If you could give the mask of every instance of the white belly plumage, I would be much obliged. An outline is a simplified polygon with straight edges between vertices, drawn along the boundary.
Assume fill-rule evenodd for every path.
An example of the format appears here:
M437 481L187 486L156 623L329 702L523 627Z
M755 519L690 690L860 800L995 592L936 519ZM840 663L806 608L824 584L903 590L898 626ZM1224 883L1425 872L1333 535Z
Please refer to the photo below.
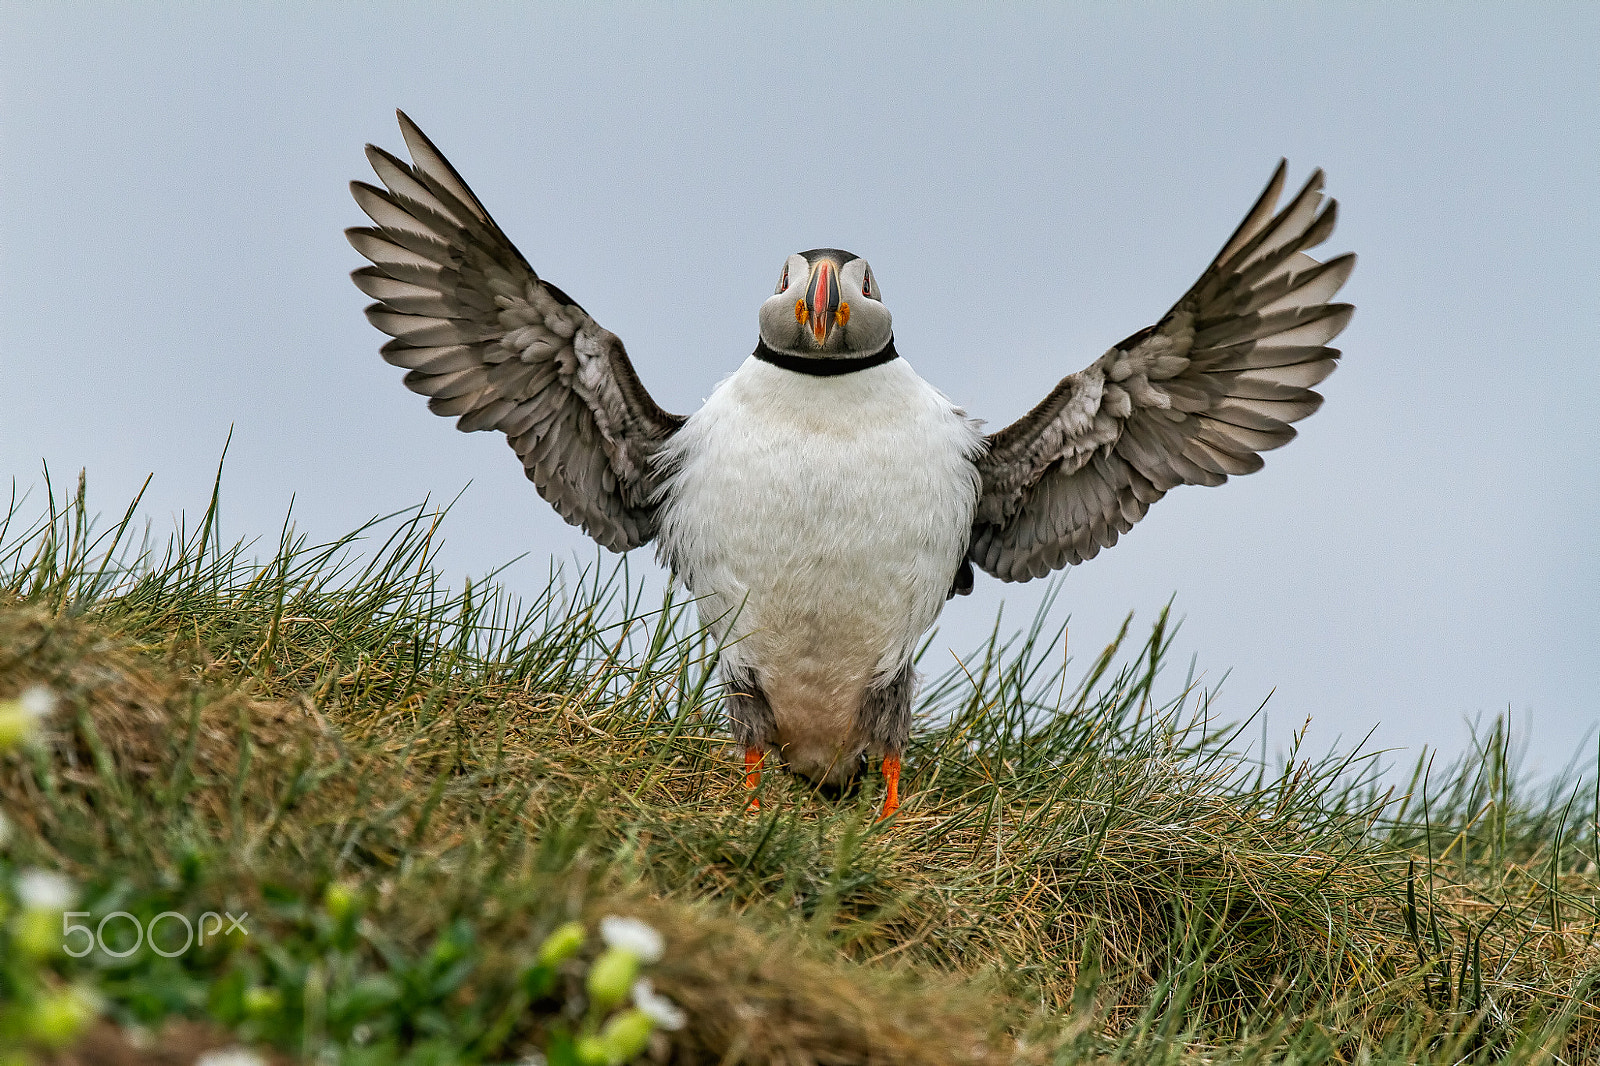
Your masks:
M972 460L982 446L977 426L900 360L834 378L797 374L751 358L722 384L670 442L662 458L674 472L663 491L658 541L662 558L699 601L700 614L724 643L723 657L735 668L758 679L773 711L781 752L792 767L813 777L863 748L856 715L868 686L897 674L940 612L968 544L979 483Z

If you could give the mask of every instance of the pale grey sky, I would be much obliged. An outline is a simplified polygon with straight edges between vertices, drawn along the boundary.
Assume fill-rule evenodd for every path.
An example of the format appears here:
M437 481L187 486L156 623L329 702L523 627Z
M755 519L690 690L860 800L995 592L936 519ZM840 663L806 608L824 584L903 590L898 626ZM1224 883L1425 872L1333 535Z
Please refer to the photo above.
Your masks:
M1600 716L1600 435L1596 431L1600 294L1600 6L1212 4L1181 6L336 5L6 5L0 12L0 364L8 400L0 431L0 473L37 485L41 459L63 478L86 466L100 507L116 509L151 472L150 514L201 510L229 425L236 427L225 486L225 533L274 537L292 494L301 528L331 538L372 515L468 489L447 526L446 566L457 579L530 553L505 576L514 588L541 583L550 558L592 560L593 548L538 499L498 434L461 435L402 388L346 274L361 263L340 232L362 220L345 183L370 176L360 146L402 147L391 110L405 107L450 157L533 264L625 340L646 384L667 408L687 413L754 347L756 310L790 251L838 245L869 258L894 316L898 347L926 378L995 426L1017 417L1065 375L1166 311L1228 236L1282 155L1295 184L1320 165L1341 205L1340 227L1324 250L1362 256L1344 296L1358 306L1323 408L1261 472L1216 489L1177 489L1112 550L1069 574L1058 607L1085 664L1131 609L1145 625L1171 595L1185 622L1176 647L1213 681L1232 668L1217 708L1243 718L1264 699L1275 746L1311 716L1313 749L1375 729L1379 747L1460 749L1469 717L1512 711L1546 771L1569 759ZM1044 585L1006 586L980 575L978 593L946 610L942 642L967 651L987 630L1000 601L1020 624Z

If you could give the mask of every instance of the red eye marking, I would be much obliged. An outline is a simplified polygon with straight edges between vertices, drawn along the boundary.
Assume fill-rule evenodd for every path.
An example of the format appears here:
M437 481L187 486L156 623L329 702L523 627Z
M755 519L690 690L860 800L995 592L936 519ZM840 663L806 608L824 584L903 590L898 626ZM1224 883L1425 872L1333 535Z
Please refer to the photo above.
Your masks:
M870 296L871 282L870 275L865 275L864 277L862 291L863 296Z

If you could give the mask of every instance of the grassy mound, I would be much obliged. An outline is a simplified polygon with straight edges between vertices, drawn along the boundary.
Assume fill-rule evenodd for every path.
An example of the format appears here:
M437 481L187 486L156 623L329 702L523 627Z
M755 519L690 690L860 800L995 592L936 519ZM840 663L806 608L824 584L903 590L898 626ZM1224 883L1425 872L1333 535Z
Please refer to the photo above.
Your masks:
M377 522L335 544L311 547L287 531L271 559L217 543L214 501L199 529L155 550L125 546L133 517L96 534L80 488L72 502L29 525L16 506L0 537L0 699L42 684L62 701L40 744L0 757L0 801L15 830L7 862L67 872L91 917L248 912L248 929L167 958L151 950L48 959L44 982L90 981L119 1032L152 1032L180 1017L299 1058L346 1062L517 1061L536 1049L556 1063L595 1015L582 980L598 943L539 978L539 947L561 923L635 915L664 933L667 953L648 973L689 1018L681 1031L656 1031L645 1057L660 1061L750 1063L1592 1061L1600 1056L1600 858L1593 781L1526 790L1516 777L1510 742L1497 726L1471 760L1417 777L1404 796L1376 788L1363 758L1296 759L1269 771L1230 752L1235 733L1209 724L1204 694L1161 673L1171 634L1163 617L1140 647L1111 646L1079 676L1040 624L925 682L900 816L875 824L878 780L832 800L781 774L767 774L760 813L748 813L719 717L713 648L680 601L646 605L621 568L516 604L489 582L446 590L431 567L438 517L419 510Z

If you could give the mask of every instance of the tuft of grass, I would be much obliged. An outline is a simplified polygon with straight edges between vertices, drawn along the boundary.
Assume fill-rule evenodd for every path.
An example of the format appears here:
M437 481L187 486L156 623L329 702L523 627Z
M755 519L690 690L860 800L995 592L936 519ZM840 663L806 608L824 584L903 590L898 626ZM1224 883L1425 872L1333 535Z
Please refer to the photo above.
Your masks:
M299 1057L353 1062L510 1061L555 1047L585 1009L579 971L596 953L593 942L553 988L533 995L528 976L544 936L566 921L635 914L664 932L669 949L651 976L689 1015L684 1030L656 1033L654 1055L679 1062L818 1063L1584 1062L1599 1058L1600 806L1592 774L1529 786L1503 723L1491 725L1473 752L1445 768L1422 762L1406 791L1382 788L1374 755L1332 753L1267 767L1238 753L1239 730L1214 721L1214 695L1165 671L1173 628L1164 612L1141 641L1124 632L1089 664L1073 664L1043 613L1014 637L997 624L988 643L945 671L927 662L900 816L875 824L877 778L832 801L780 773L765 776L760 813L749 813L720 717L714 646L677 595L650 602L624 565L593 568L518 602L488 577L450 589L435 571L442 515L421 507L379 519L330 544L310 544L286 521L274 550L221 542L217 491L199 524L159 541L137 526L137 500L103 530L91 518L82 481L62 499L48 484L36 519L16 497L0 529L0 699L43 683L64 702L45 746L0 757L0 801L15 827L14 860L70 873L91 915L248 911L249 932L170 959L150 951L52 961L60 981L93 979L121 1027L195 1018ZM330 913L330 885L351 907Z

